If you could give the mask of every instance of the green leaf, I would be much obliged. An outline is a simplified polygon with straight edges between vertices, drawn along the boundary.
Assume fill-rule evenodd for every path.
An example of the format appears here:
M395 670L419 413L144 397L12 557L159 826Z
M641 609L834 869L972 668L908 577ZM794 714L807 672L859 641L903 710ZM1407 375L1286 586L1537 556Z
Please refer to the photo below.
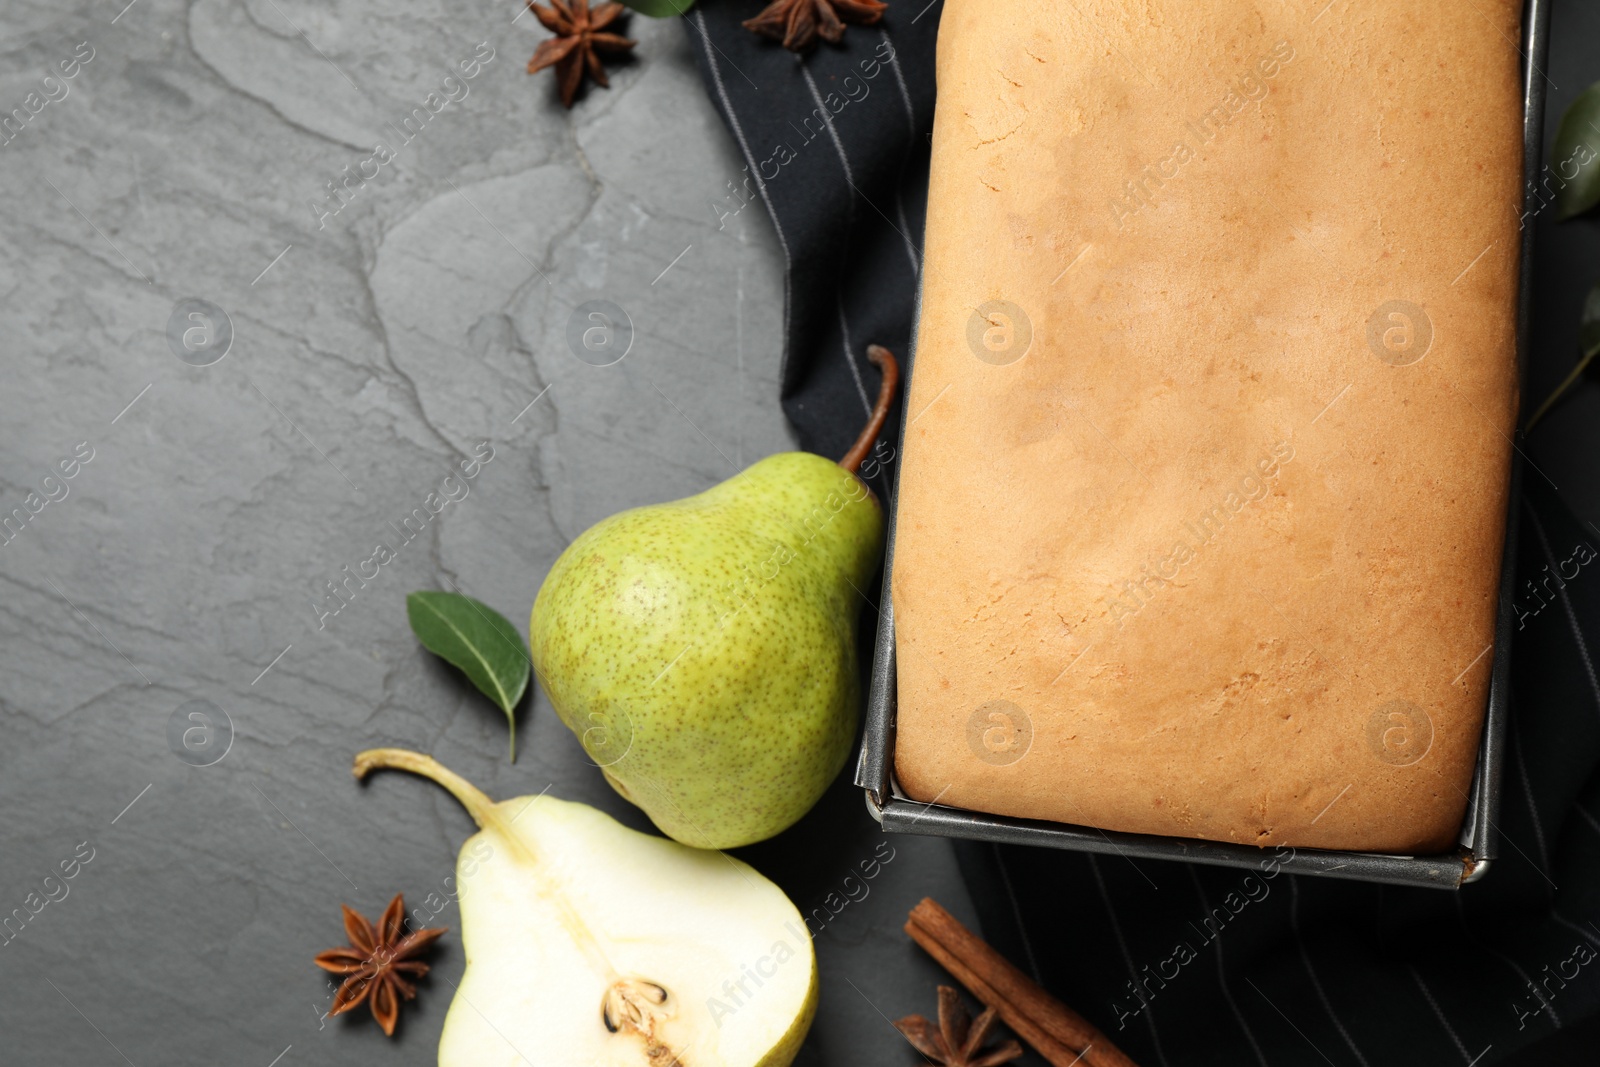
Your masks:
M510 760L515 761L515 709L530 681L530 662L521 636L509 621L484 603L460 594L437 591L420 591L409 594L406 601L409 623L424 647L464 672L474 685L505 712L511 732Z
M658 18L676 17L685 13L693 6L695 0L621 0L624 5L646 16Z
M1600 81L1582 92L1564 113L1553 146L1549 173L1542 178L1545 183L1554 181L1559 184L1556 194L1558 218L1564 220L1588 211L1600 202Z

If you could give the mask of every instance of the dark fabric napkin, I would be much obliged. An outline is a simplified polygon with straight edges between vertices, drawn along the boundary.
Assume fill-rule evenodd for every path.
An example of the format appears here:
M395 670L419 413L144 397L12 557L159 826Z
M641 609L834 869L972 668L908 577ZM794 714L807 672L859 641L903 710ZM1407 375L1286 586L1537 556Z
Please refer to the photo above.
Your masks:
M1513 644L1513 704L1500 824L1503 854L1485 880L1455 893L974 843L957 846L987 937L1062 999L1096 1022L1141 1064L1491 1064L1595 1013L1600 1001L1600 688L1588 634L1600 634L1600 562L1591 563L1600 535L1577 520L1542 475L1530 468L1524 480L1517 568L1521 622ZM850 28L841 47L823 45L801 60L739 26L760 4L707 0L684 19L706 86L748 165L744 188L731 190L722 210L766 210L777 229L787 268L783 404L806 449L839 456L855 436L877 390L878 373L864 358L869 342L907 356L919 269L934 97L934 50L941 0L896 0L880 26ZM888 499L894 457L886 449L873 469L879 494Z

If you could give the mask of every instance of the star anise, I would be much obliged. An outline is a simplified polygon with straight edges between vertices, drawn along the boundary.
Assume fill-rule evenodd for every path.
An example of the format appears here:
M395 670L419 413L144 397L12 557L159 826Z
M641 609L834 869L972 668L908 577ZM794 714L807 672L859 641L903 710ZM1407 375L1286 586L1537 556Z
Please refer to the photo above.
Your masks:
M923 1016L911 1015L893 1023L915 1048L934 1063L946 1067L996 1067L1021 1057L1023 1050L1014 1038L986 1051L981 1048L996 1019L996 1009L988 1008L973 1023L958 991L954 987L940 985L938 989L938 1027Z
M366 1003L386 1035L393 1036L400 1009L400 998L415 999L416 987L402 975L419 978L427 973L430 967L414 958L447 930L443 928L424 929L403 935L405 910L402 895L397 894L386 908L376 927L361 915L342 904L344 925L351 946L331 949L314 957L317 966L344 977L327 1015L338 1015Z
M557 35L540 43L529 62L526 72L533 74L549 66L555 66L560 97L565 107L572 107L586 71L601 87L610 87L601 59L601 53L618 54L633 48L638 43L611 32L601 32L623 13L624 5L616 2L602 3L591 10L588 0L550 0L552 6L548 8L527 0L528 7L545 27Z
M743 22L746 29L781 42L784 47L796 52L804 51L813 45L817 36L837 45L843 37L846 22L869 25L879 22L888 5L880 0L774 0L760 14Z

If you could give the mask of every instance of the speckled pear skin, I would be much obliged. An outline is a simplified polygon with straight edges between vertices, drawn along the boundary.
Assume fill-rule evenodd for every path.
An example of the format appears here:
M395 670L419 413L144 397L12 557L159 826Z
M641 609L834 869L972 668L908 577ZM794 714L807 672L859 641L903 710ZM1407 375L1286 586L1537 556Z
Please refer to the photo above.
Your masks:
M768 839L793 824L816 802L847 760L860 713L855 630L883 549L883 515L876 500L857 477L816 454L795 452L773 455L695 497L623 512L597 524L574 541L551 568L533 605L529 640L536 673L551 703L619 793L645 811L664 833L694 847L726 849Z

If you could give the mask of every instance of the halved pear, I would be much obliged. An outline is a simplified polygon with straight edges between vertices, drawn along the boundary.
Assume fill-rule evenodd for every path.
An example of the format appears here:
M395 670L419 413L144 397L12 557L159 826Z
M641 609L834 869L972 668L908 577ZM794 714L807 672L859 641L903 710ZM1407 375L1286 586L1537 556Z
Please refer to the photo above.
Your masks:
M775 884L738 859L630 830L596 808L541 795L496 802L428 756L399 748L360 752L353 768L357 778L386 767L427 776L453 794L481 826L458 853L457 878L466 969L446 1018L439 1049L439 1067L785 1067L792 1062L813 1019L817 992L815 955L799 911Z

